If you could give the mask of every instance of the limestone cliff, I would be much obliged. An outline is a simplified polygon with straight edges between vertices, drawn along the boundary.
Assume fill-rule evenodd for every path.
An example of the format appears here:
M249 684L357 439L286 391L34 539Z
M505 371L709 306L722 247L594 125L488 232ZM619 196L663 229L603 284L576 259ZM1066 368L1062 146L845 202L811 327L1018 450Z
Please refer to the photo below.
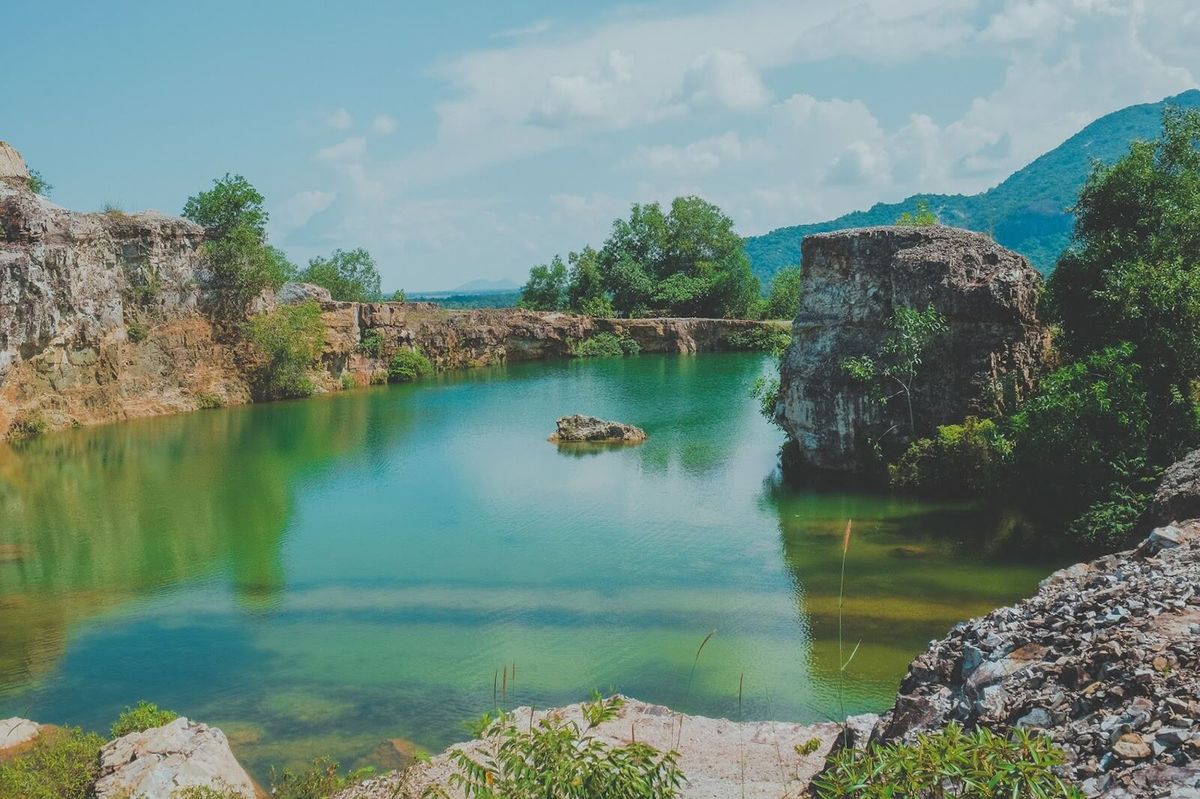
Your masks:
M797 442L803 461L818 468L846 471L858 469L864 439L887 432L893 445L911 437L907 413L900 403L874 400L868 388L850 379L841 365L846 357L877 354L890 333L889 322L894 309L935 307L946 319L950 331L933 346L913 395L917 434L929 433L935 426L955 422L969 414L988 415L1029 392L1049 345L1048 332L1035 313L1042 280L1023 258L980 234L939 226L917 228L879 227L808 236L802 246L803 296L793 327L793 340L783 359L776 418Z
M0 438L31 424L50 429L250 402L247 369L255 360L232 326L218 327L203 311L208 274L203 252L204 230L190 221L157 213L83 213L68 211L31 192L26 168L18 152L0 141ZM626 333L639 342L642 352L693 352L731 348L731 334L771 323L697 319L600 320L568 314L515 310L447 311L426 303L354 303L333 301L320 287L290 284L259 299L252 311L268 310L275 304L314 299L320 303L327 327L325 348L314 380L320 390L341 390L345 376L362 385L384 376L390 356L400 347L420 346L438 368L449 369L567 356L573 344L598 332ZM377 330L381 345L374 356L364 350L364 337Z

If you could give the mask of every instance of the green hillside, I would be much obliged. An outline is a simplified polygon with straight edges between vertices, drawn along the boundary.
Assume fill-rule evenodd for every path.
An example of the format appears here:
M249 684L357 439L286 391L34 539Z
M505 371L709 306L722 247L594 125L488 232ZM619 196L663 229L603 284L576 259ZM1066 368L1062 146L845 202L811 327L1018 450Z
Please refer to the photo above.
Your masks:
M1099 118L1053 150L1045 154L988 191L973 195L917 194L899 203L877 204L867 211L856 211L826 222L780 228L763 235L746 238L745 247L754 271L765 284L779 268L800 262L800 243L805 235L846 228L893 223L902 211L914 209L917 200L925 199L943 223L992 234L998 242L1025 255L1043 274L1052 270L1059 254L1069 241L1073 220L1068 210L1085 180L1094 159L1109 163L1125 152L1132 140L1156 138L1160 132L1163 106L1200 107L1200 90L1193 89L1159 102L1131 106Z

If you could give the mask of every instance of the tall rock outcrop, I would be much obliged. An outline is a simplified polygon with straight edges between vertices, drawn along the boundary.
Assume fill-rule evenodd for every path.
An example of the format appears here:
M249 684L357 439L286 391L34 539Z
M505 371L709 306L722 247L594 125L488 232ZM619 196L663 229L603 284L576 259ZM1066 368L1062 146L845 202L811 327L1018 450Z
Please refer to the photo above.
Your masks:
M935 307L946 319L950 331L932 346L913 392L917 434L925 434L938 425L956 422L968 414L989 415L1030 391L1049 344L1047 328L1037 320L1036 307L1042 279L1023 258L981 234L940 226L924 227L877 227L808 236L802 244L803 295L793 327L793 340L782 361L776 418L797 442L801 458L811 467L850 472L860 467L863 442L887 431L888 443L901 443L912 436L904 403L874 399L868 387L851 380L842 365L844 358L878 354L891 332L889 322L895 309Z

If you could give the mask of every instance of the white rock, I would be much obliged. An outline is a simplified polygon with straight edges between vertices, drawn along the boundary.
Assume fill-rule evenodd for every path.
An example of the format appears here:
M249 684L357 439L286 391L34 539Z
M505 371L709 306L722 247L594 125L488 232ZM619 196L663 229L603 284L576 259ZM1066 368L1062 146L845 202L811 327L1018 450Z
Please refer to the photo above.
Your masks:
M224 734L218 729L180 717L167 725L126 735L107 744L100 752L100 776L95 785L96 799L169 799L180 790L194 786L207 786L229 790L250 799L257 796L251 779L234 757Z
M40 733L40 724L21 718L13 717L0 720L0 752L19 746L34 739Z

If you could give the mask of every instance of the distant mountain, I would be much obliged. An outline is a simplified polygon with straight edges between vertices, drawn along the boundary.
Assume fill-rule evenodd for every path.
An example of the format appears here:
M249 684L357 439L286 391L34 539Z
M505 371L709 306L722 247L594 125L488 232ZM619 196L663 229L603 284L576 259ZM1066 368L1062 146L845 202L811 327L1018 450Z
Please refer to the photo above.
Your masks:
M987 233L1001 244L1022 254L1044 275L1053 269L1059 255L1069 242L1074 219L1067 209L1074 203L1095 159L1109 164L1125 153L1133 140L1156 138L1161 131L1161 115L1165 106L1200 107L1200 90L1193 89L1159 102L1131 106L1102 117L990 190L974 195L917 194L899 203L877 204L869 210L853 212L827 222L786 227L746 239L745 247L755 273L765 284L780 267L800 263L800 241L808 234L861 226L892 224L903 211L913 209L918 200L925 200L943 223Z
M509 279L497 279L493 280L483 279L475 279L462 284L452 290L457 293L475 293L497 291L509 291L520 288L521 284Z

